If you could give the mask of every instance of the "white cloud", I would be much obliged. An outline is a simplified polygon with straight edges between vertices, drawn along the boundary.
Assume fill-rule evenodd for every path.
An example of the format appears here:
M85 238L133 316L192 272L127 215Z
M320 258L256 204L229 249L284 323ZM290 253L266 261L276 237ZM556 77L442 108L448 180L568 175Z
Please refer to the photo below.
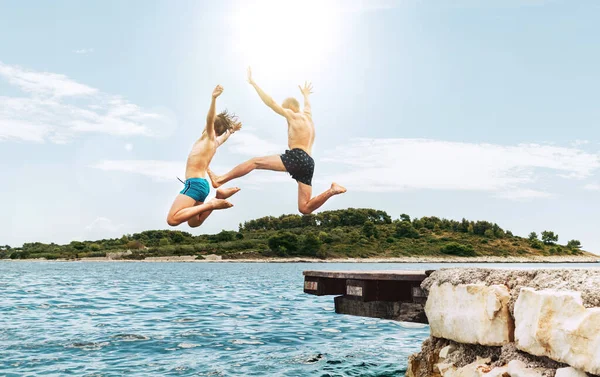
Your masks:
M328 153L323 160L346 166L346 171L335 176L334 180L355 191L386 192L421 189L484 191L500 197L512 199L520 199L548 197L554 195L536 187L541 180L550 176L567 177L571 179L583 179L592 175L600 166L600 157L595 154L587 153L578 149L534 144L522 144L514 146L452 142L422 139L356 139L349 145L336 148Z
M77 54L81 54L84 55L89 54L94 52L94 49L92 48L85 48L81 49L73 50L73 52Z
M127 143L126 145L125 143L125 150L128 151L132 151L133 149L133 145L131 143Z
M185 167L183 162L152 160L104 160L92 166L94 168L106 171L115 171L143 175L151 178L156 181L167 181L174 180L179 176L182 180L185 176L184 171Z
M111 220L105 217L97 217L93 222L86 226L81 236L76 238L80 240L98 240L108 238L115 238L120 236L125 233L125 224L116 224Z
M92 223L87 226L86 226L85 230L88 231L96 230L107 231L113 232L118 230L123 227L123 224L115 225L110 219L103 217L97 217Z
M226 144L229 152L255 157L264 156L282 153L285 148L280 145L267 141L251 133L243 132L239 132L229 138Z
M584 189L590 191L600 191L600 184L595 183L591 183L583 186Z
M17 66L8 65L0 62L0 76L6 79L10 84L18 87L25 92L40 96L56 97L75 96L82 96L95 94L97 89L78 83L70 79L65 75L47 72L39 72L27 69Z
M173 125L172 117L153 111L147 111L119 96L103 93L96 89L76 82L63 75L53 73L32 71L16 66L0 63L0 78L4 78L8 83L22 90L28 96L18 97L0 96L0 140L17 140L39 142L50 141L56 143L67 143L77 135L84 133L101 133L119 136L156 136Z

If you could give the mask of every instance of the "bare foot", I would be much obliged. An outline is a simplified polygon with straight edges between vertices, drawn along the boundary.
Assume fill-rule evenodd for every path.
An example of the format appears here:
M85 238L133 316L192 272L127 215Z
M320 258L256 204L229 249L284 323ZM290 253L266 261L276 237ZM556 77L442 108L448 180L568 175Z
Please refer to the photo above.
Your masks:
M226 200L222 199L215 199L210 202L212 204L213 210L225 209L233 207L233 204Z
M207 173L212 183L212 186L215 188L219 188L222 184L223 183L219 183L219 176L218 176L213 172L209 169L208 168Z
M333 195L336 195L345 193L348 190L342 186L334 182L335 183L332 183L330 190L332 191Z
M230 197L241 190L237 187L232 187L234 188L221 188L217 190L216 194L216 198L219 199L226 199Z

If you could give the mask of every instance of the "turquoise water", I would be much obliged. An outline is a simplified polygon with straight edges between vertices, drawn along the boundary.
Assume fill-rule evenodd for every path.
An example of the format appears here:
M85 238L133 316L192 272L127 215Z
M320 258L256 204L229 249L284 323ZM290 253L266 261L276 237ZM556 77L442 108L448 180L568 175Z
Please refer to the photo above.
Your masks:
M408 356L419 350L421 343L428 335L428 328L408 328L397 322L334 314L333 297L317 297L303 294L302 270L313 269L341 270L410 269L433 269L440 265L382 264L224 264L187 263L0 262L0 376L42 375L47 376L326 376L403 376Z

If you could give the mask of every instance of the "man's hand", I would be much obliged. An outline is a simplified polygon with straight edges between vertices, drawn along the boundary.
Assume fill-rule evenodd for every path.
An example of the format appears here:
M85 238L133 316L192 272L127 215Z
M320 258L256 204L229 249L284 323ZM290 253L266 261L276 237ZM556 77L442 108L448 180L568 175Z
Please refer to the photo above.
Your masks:
M256 84L255 83L252 77L252 72L251 67L248 67L247 70L247 81L252 85Z
M313 93L312 90L312 83L308 82L305 81L304 87L301 87L299 84L299 88L303 96L307 96Z
M221 85L217 85L213 91L212 96L215 99L221 95L224 89L223 88Z
M231 131L232 133L241 130L242 126L242 124L241 122L237 122L231 127Z

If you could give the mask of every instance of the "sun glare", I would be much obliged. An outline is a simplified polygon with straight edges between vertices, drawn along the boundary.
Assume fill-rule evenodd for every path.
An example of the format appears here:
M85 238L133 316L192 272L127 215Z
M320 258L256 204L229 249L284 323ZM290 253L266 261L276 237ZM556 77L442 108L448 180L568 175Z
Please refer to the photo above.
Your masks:
M238 50L242 55L244 65L252 65L256 71L268 72L271 77L279 78L302 75L314 71L326 63L334 48L338 38L339 30L339 13L335 2L330 0L310 0L298 1L276 0L261 0L245 3L241 3L237 13L233 18L234 26L237 32Z

